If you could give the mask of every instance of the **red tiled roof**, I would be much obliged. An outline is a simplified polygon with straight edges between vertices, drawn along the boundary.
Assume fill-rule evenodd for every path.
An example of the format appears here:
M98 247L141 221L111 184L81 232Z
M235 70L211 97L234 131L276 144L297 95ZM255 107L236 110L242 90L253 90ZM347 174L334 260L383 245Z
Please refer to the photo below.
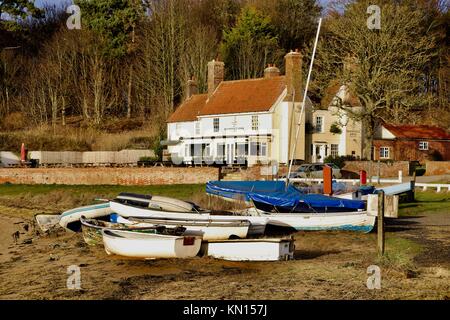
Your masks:
M286 87L285 76L276 76L278 77L241 80L231 81L222 81L209 99L207 94L194 95L179 106L172 115L168 118L167 122L172 122L195 121L198 115L205 115L269 111L273 105L281 95Z
M388 130L395 136L398 138L417 139L435 139L450 140L450 136L449 132L444 129L438 127L425 125L398 125L384 124L383 126Z
M206 99L207 101L208 95L206 94L199 94L192 96L180 105L170 116L167 121L169 123L174 122L193 121L197 120L197 117L200 111L205 105Z
M276 76L278 77L241 80L231 81L222 81L199 114L201 115L224 114L232 113L259 112L268 111L279 98L286 87L285 76Z

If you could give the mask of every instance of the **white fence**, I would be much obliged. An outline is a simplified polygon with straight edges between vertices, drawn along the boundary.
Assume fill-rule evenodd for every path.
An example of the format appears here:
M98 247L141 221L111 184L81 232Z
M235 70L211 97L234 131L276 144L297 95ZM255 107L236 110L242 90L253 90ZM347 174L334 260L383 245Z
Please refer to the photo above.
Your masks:
M403 181L403 175L401 169L399 172L398 178L381 178L376 176L368 177L367 180L368 183L376 183L380 184L387 183L402 183ZM323 182L323 178L290 178L292 179L288 179L292 182L312 182L321 183ZM346 183L351 183L352 185L356 185L360 183L360 179L333 179L334 181ZM283 179L279 179L284 181L286 180L284 177Z
M119 164L123 165L130 164L137 164L141 157L154 157L155 155L154 150L127 150L115 151L92 151L82 152L64 151L60 152L54 151L29 151L29 159L39 160L39 165L45 166L60 165L64 166L77 165L98 165Z
M429 189L436 189L437 192L441 192L443 190L447 189L447 192L450 192L450 184L441 184L423 183L415 183L415 188L422 188L422 191L425 191Z

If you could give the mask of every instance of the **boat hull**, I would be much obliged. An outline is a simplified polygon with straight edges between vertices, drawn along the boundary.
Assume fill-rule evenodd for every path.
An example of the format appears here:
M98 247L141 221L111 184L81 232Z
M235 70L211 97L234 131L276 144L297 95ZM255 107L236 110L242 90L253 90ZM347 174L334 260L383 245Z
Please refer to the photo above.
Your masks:
M373 229L375 222L375 217L367 214L366 212L351 212L347 213L312 214L270 214L268 224L277 226L293 228L299 231L319 231L330 230L353 231L368 233Z
M130 223L135 221L149 226L164 226L168 228L170 227L179 226L186 228L184 235L199 236L204 240L224 240L232 238L246 238L250 226L250 222L246 220L236 221L221 220L207 221L202 221L187 219L172 219L160 217L155 217L153 218L147 218L133 219L132 217Z
M81 224L80 220L81 216L85 216L87 218L95 218L107 216L113 213L111 208L109 202L99 204L80 207L66 211L61 214L59 224L67 230L78 232L81 231Z
M242 239L238 240L216 241L203 242L202 246L202 254L210 256L219 259L235 261L272 261L289 260L293 259L294 251L294 243L293 239Z
M181 212L164 211L151 208L144 208L112 201L110 203L112 209L121 216L127 218L131 217L138 218L146 218L165 217L173 219L190 220L205 222L210 221L236 221L247 220L251 223L248 229L247 235L263 235L267 224L268 218L259 216L244 215L213 215L209 213Z
M188 258L196 256L199 252L201 245L201 238L195 237L173 236L154 234L117 230L113 230L103 229L102 233L105 250L108 254L112 254L132 258L150 259L167 258Z

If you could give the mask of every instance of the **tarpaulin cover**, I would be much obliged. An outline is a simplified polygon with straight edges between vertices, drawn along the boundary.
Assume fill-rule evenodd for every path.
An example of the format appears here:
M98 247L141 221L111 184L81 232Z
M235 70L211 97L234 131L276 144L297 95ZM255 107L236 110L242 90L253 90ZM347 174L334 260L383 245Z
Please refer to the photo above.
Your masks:
M355 210L358 209L364 209L365 205L364 201L358 200L354 200L331 197L320 194L306 194L290 191L292 192L277 192L269 194L251 193L248 195L253 201L268 205L279 207L297 208L301 207L326 208L332 210L332 208L342 208Z
M281 181L209 181L206 185L206 192L210 194L233 199L237 199L246 201L250 201L248 194L251 192L261 194L269 194L279 192L290 192L301 193L302 191L291 185L286 188L285 182Z
M333 209L331 208L361 209L365 209L365 201L344 199L331 197L319 194L306 194L303 190L290 185L286 188L285 182L281 181L209 181L206 186L206 192L211 194L233 199L240 199L246 201L252 200L263 204L280 207L296 208L303 207L324 208Z

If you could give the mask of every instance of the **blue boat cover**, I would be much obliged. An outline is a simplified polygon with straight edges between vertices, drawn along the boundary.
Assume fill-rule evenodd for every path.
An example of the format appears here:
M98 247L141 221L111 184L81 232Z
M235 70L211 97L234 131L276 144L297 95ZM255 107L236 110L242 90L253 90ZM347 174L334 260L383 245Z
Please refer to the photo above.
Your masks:
M343 208L356 210L357 209L365 209L365 201L344 199L326 196L321 194L308 194L303 190L290 185L286 188L285 181L211 181L206 184L206 191L207 193L233 199L238 199L246 201L252 201L272 206L291 208L303 207L324 208Z
M294 192L298 193L303 192L292 185L289 185L286 190L286 183L282 181L209 181L206 185L206 192L210 194L228 198L233 199L237 199L246 201L250 201L249 193L268 194L279 192Z
M353 210L366 208L363 200L354 200L331 197L320 194L304 194L297 192L274 192L276 193L266 194L250 193L249 196L253 201L264 204L278 207L293 208L305 207L305 206L313 208L326 208L330 209L335 208L343 208Z

